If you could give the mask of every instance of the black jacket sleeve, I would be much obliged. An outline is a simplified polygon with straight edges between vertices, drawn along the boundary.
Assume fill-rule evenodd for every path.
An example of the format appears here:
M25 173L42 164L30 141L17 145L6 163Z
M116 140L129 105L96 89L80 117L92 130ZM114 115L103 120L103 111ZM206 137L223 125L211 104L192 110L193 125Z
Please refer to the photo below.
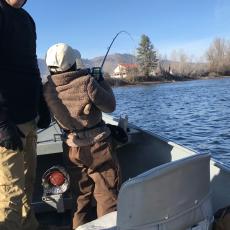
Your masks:
M3 21L2 10L0 5L0 35L2 33Z
M3 93L1 87L0 88L0 124L6 120L7 120L7 108L4 106L5 100L3 96ZM2 10L0 6L0 34L2 34L3 30L2 32L3 28L3 21ZM0 48L3 44L2 43L1 36L0 37ZM1 52L0 55L2 55Z
M8 120L9 120L8 113L7 100L4 93L4 85L2 81L4 80L1 77L0 79L0 124ZM0 54L1 56L1 52Z

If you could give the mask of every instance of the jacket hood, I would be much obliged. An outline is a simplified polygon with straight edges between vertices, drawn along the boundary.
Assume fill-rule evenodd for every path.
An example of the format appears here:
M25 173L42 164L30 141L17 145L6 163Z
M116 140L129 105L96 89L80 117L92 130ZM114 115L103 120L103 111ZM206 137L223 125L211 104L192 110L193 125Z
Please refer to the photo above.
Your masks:
M47 78L49 82L50 80L57 86L65 85L68 84L75 79L78 78L85 76L86 76L90 77L88 69L81 69L79 70L70 72L66 72L58 74L50 75Z

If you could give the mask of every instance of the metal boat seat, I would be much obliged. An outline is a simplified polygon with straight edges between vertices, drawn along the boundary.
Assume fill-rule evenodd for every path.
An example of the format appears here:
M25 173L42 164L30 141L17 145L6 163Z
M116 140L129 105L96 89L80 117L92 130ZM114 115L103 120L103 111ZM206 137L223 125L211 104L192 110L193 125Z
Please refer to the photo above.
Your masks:
M108 214L96 220L81 226L76 230L113 230L117 229L122 230L190 230L207 230L211 225L213 213L212 208L210 194L210 171L209 164L210 158L209 154L198 154L183 159L167 163L145 172L125 182L121 187L118 199L118 210L116 219L116 212Z

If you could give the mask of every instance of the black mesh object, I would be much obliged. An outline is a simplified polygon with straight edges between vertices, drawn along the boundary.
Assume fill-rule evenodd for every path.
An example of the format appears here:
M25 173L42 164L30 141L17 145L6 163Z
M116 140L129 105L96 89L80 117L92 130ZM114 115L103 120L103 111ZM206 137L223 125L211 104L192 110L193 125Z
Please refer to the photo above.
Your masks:
M112 137L119 143L122 144L124 144L128 142L128 136L126 132L125 132L123 128L120 127L115 125L107 124L107 125L110 129Z
M40 99L38 110L38 113L39 117L37 125L38 128L43 129L48 128L51 122L51 117L49 109L44 98L42 94L42 90L41 92Z

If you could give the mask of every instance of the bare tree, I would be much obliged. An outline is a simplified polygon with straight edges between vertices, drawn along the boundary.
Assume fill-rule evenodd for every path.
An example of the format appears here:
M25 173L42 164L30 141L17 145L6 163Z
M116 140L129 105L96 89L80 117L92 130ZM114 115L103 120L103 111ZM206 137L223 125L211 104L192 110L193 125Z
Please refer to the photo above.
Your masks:
M207 58L209 65L209 69L211 72L215 72L219 74L224 74L230 70L230 66L229 68L230 62L230 42L222 38L216 38L211 44L209 48L206 53Z
M126 77L128 81L133 82L135 82L139 76L139 73L138 66L133 67L135 66L128 68L126 70L127 77Z
M172 73L176 74L176 75L185 77L189 77L192 73L194 71L192 63L192 58L187 55L186 54L183 50L178 51L174 50L171 55L172 64L171 65Z

